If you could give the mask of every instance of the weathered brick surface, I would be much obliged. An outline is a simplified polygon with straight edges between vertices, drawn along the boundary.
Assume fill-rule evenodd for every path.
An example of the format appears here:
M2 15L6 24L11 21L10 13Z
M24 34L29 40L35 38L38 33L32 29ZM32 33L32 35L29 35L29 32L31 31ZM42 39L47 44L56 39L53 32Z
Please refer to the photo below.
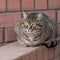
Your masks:
M10 11L19 11L20 9L20 0L7 0L7 10Z
M24 47L19 44L17 43L19 42L13 42L15 43L11 43L5 46L2 46L0 49L0 59L2 60L6 59L7 60L12 60L10 59L15 60L57 60L55 59L59 60L60 56L60 47L59 49L60 45L60 43L58 46L57 44L59 53L55 51L57 50L54 48L46 48L45 46L33 47ZM57 53L58 53L58 54L57 55ZM3 57L4 57L4 58L3 59Z
M36 0L35 3L35 9L38 10L43 9L47 9L47 0Z
M55 58L54 56L53 60L60 60L60 47L59 49L60 45L59 43L58 46L55 47Z
M29 60L30 58L30 54L25 54L27 55L23 55L21 59L24 60Z
M6 11L6 0L0 0L0 12L2 12Z
M36 54L36 50L31 52L30 53L30 60L36 60L37 59Z
M44 57L44 60L48 60L48 48L44 47L43 57L44 55L43 59Z
M15 58L17 59L13 59L16 60L21 60L21 58Z
M59 56L55 58L53 59L55 60L60 60L60 56Z
M57 33L60 37L60 24L57 24Z
M51 18L56 20L56 11L51 10L53 11L49 10L51 11L47 10L45 11L40 11L42 12L51 17Z
M34 2L33 1L35 0L22 0L22 10L33 10L34 6Z
M21 60L30 60L30 57L31 57L31 60L36 60L35 57L36 54L35 54L35 51L36 51L37 47L24 47L19 44L18 44L18 42L11 43L7 45L0 48L0 58L1 60L20 60L21 59ZM28 57L28 55L27 54L30 54L32 52L32 55L31 55ZM5 57L3 58L3 57ZM25 56L26 55L26 56Z
M37 52L37 60L43 60L43 52L42 54L43 50L43 47L38 47Z
M57 22L60 23L60 9L57 14Z
M17 40L16 37L15 30L14 32L14 27L9 27L5 29L5 40L6 42L10 41L14 41Z
M59 45L55 47L55 56L58 56L59 52Z
M0 26L4 27L2 26L6 27L4 26L9 26L14 25L15 21L21 17L21 14L19 13L2 13L4 14L0 14Z
M54 55L54 50L56 49L52 48L50 49L48 49L48 59L51 60L53 59Z
M49 9L60 9L60 0L49 0L48 3L49 3L48 6Z
M0 57L1 59L5 59L8 60L8 59L12 59L12 60L21 60L22 59L22 60L43 60L44 59L44 60L56 60L56 59L59 60L60 57L60 55L59 55L60 53L58 53L57 55L55 55L57 53L55 52L55 48L54 49L52 48L52 49L49 49L45 47L42 47L41 46L37 48L37 47L23 47L23 46L20 46L20 44L18 44L16 41L15 43L12 43L0 48ZM2 58L2 56L5 58ZM12 55L12 58L11 55ZM59 50L60 51L60 49ZM10 53L11 52L11 54ZM47 53L47 52L49 52ZM9 54L7 55L7 54ZM10 55L8 56L8 55ZM58 45L59 46L59 45ZM13 49L13 50L12 49ZM2 54L2 55L1 54ZM6 54L6 55L5 54ZM10 56L10 57L9 57Z
M1 33L3 33L1 28L0 31L0 42L2 42L3 38L3 34Z

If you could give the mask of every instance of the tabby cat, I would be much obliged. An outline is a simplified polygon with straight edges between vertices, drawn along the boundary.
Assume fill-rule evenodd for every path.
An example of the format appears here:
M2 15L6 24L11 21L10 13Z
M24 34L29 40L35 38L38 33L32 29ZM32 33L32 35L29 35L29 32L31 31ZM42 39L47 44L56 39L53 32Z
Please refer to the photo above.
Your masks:
M15 31L17 35L17 39L20 44L24 46L34 46L45 45L47 47L52 48L50 47L55 47L56 46L58 41L57 42L56 35L56 24L54 20L53 20L49 17L43 13L32 13L26 14L28 13L23 12L23 18L19 19L15 24Z

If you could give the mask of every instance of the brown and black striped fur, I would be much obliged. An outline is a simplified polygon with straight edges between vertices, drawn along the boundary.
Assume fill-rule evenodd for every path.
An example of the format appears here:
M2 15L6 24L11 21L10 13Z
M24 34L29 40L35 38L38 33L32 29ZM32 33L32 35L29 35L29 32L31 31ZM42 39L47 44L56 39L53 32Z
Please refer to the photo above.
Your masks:
M21 45L27 46L31 46L44 45L48 47L55 47L57 44L57 39L55 39L56 35L56 25L55 21L54 21L51 19L46 15L42 13L32 13L28 14L24 12L23 13L23 18L18 20L15 25L15 31L17 34L17 39ZM24 16L24 14L25 14L25 15Z

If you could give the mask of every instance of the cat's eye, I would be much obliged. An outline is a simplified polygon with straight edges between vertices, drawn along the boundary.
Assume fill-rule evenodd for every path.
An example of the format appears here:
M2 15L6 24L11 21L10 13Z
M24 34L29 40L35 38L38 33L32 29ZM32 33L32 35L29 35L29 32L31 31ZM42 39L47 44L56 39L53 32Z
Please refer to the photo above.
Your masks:
M37 25L41 27L43 26L39 24L35 24Z
M28 25L24 25L25 28L28 28Z

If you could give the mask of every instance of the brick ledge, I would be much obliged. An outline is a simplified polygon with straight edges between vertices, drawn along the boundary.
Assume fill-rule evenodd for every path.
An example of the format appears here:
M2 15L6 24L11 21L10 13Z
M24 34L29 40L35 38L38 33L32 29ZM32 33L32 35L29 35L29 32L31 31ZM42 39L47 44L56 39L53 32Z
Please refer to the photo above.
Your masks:
M31 52L36 51L36 50L38 47L23 47L23 46L20 46L20 44L18 42L14 42L7 45L3 46L0 48L0 60L20 60L22 56L24 58L23 56L26 55L30 54ZM25 60L25 59L24 60Z

